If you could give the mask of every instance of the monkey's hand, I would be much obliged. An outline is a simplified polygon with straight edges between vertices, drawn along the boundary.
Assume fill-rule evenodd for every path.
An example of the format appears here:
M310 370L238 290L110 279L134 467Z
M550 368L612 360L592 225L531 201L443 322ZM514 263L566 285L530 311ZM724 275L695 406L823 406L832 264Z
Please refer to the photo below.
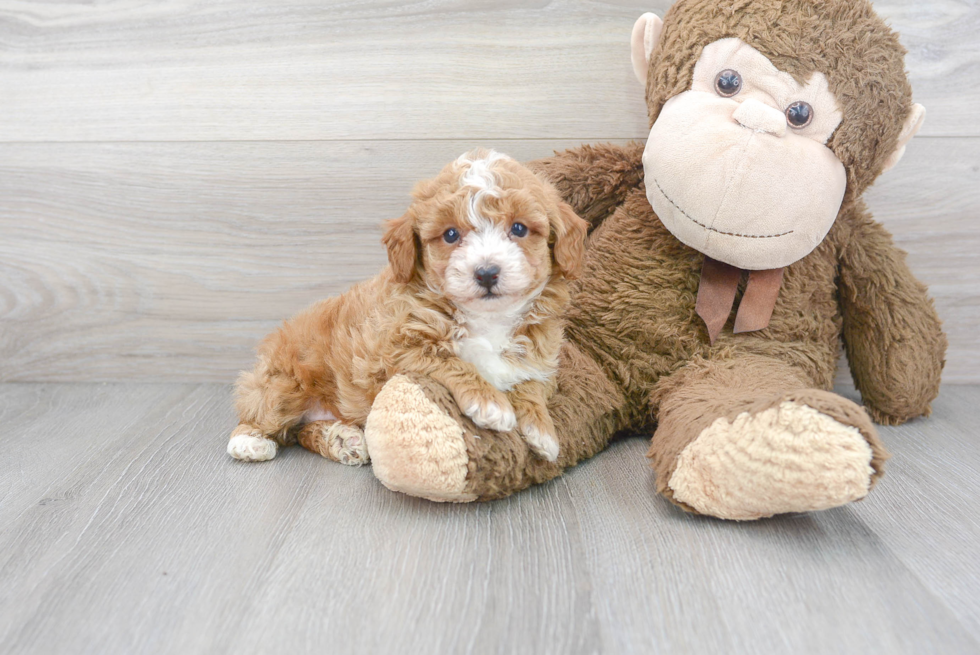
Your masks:
M623 202L630 191L640 186L643 179L642 155L644 147L642 143L633 142L625 146L609 144L585 145L528 163L529 168L555 186L562 198L571 205L575 212L589 223L591 232Z
M924 285L914 277L905 262L905 253L894 245L890 234L861 208L849 217L850 231L840 243L840 294L843 316L844 343L854 381L872 418L878 423L895 425L930 412L930 403L938 393L947 344L937 313Z

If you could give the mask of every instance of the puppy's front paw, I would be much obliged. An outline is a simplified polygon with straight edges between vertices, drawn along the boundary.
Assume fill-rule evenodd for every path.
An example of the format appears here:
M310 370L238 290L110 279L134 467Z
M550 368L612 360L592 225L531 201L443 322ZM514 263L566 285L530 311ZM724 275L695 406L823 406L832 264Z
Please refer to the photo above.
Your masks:
M505 397L494 400L481 400L470 403L464 409L464 413L469 417L480 427L502 432L509 432L515 429L517 421L513 407Z
M543 430L534 423L528 423L521 426L521 433L533 452L550 462L556 462L559 452L559 444L555 436L547 431Z

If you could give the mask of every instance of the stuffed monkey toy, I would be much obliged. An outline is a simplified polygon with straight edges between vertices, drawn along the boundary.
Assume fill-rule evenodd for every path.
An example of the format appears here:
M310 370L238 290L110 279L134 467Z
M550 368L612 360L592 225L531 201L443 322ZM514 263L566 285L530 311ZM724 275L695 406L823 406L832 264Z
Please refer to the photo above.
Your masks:
M598 453L620 431L653 433L649 453L658 491L684 510L739 521L838 506L864 497L882 474L886 454L871 420L891 426L928 413L939 386L947 343L926 288L911 274L888 232L868 212L861 195L882 172L895 165L923 121L924 109L912 102L899 40L864 0L679 0L662 20L649 13L637 20L632 37L632 66L644 87L651 129L647 144L584 146L532 164L591 225L583 276L574 284L555 396L549 405L561 447L556 464L534 456L519 435L481 430L461 414L446 391L429 378L395 376L376 398L365 433L376 476L390 489L435 500L467 501L499 498L558 476L566 468ZM841 341L865 408L831 392Z

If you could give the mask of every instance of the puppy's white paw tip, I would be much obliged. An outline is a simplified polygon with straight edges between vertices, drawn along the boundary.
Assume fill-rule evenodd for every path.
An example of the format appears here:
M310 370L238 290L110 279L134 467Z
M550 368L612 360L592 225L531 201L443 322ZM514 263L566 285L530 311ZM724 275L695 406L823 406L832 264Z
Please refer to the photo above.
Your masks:
M253 462L272 460L277 454L278 446L276 442L256 435L247 434L233 436L229 441L227 448L228 454L237 460Z
M547 439L542 443L541 448L538 452L538 454L544 457L548 462L556 462L559 454L559 445L556 439L548 435Z
M552 435L541 431L536 427L532 425L527 425L522 428L522 434L533 452L550 462L556 462L560 449L557 439Z
M502 432L509 432L515 429L517 423L516 416L512 408L509 407L505 408L493 402L489 402L482 406L478 405L472 405L467 409L466 414L480 427Z

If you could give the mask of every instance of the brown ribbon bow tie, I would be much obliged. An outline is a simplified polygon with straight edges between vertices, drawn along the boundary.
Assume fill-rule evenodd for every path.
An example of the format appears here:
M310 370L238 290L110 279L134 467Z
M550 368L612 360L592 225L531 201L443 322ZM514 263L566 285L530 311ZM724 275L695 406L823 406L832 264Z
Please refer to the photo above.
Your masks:
M696 305L696 312L704 321L708 329L710 341L712 345L727 321L732 309L737 289L742 273L741 269L705 256ZM763 329L768 326L779 292L784 268L749 271L748 281L738 309L734 326L734 333L750 332Z

